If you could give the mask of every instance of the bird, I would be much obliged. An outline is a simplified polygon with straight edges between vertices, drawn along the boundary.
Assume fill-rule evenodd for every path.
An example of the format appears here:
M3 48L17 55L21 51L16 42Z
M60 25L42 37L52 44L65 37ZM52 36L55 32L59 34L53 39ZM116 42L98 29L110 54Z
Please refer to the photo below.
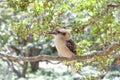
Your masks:
M50 35L51 33L54 37L54 40L53 41L57 50L58 54L58 56L62 57L71 58L75 56L76 56L76 46L74 42L71 38L70 36L71 34L69 33L71 32L63 28L56 28L56 30L55 28L53 32L49 32ZM73 75L74 73L75 75L76 71L74 63L74 60L70 61L69 62L71 69Z

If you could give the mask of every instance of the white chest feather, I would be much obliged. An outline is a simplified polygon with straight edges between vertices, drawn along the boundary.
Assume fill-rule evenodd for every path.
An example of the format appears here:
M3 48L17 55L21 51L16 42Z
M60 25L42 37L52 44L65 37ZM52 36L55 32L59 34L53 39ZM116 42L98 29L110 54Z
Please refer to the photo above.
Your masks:
M58 52L58 55L64 57L72 57L73 55L73 54L66 45L66 41L62 39L59 39L57 36L54 40L54 43Z

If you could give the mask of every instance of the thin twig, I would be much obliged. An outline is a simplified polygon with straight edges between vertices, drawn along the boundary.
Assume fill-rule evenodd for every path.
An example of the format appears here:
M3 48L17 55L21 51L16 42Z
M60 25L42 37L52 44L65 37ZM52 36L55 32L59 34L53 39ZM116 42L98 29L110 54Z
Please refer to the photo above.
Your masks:
M80 30L83 30L88 27L93 25L98 22L99 22L100 19L105 16L109 9L112 8L119 8L120 6L119 4L108 4L104 10L97 16L96 15L95 19L87 23L80 26L79 25Z

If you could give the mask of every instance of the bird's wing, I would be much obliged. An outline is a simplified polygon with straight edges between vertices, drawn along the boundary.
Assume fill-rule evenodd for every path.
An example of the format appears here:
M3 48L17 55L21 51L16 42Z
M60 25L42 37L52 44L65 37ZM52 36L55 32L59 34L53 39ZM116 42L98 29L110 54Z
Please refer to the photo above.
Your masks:
M75 54L76 56L76 46L74 42L72 41L74 40L69 39L71 40L67 40L66 44L69 50Z

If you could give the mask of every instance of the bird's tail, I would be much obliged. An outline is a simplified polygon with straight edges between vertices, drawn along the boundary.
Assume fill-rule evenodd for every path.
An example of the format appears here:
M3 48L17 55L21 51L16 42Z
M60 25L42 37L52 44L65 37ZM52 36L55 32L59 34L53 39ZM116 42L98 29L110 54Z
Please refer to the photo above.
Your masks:
M77 72L74 64L74 61L70 61L70 65L71 69L73 75Z

